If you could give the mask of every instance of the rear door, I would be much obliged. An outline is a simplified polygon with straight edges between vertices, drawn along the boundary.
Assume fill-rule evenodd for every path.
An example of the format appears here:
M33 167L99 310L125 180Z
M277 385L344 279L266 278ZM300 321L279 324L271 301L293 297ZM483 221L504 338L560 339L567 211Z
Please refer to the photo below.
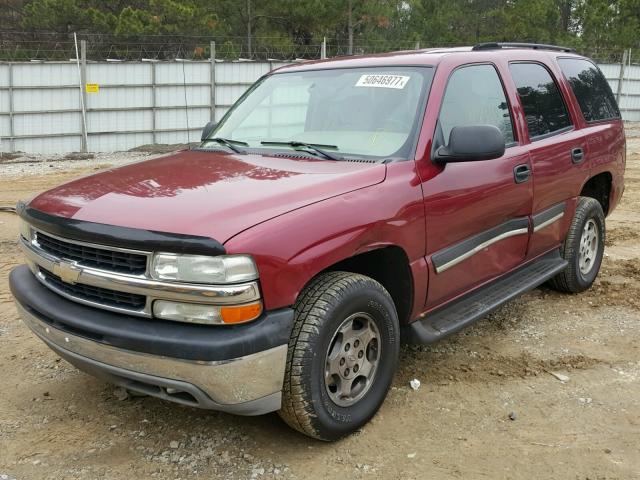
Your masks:
M587 151L583 132L577 129L569 108L557 81L549 66L537 62L527 61L516 61L509 64L509 69L516 88L527 125L530 156L533 172L532 234L527 256L533 258L556 247L564 238L571 220L575 206L576 185L581 185L588 172L585 162Z
M585 160L589 168L589 177L605 172L621 177L624 172L624 147L625 143L624 130L619 110L615 98L607 81L598 67L588 59L575 57L559 57L557 62L569 86L579 108L582 118L582 131L586 141L586 150ZM613 181L614 187L620 183ZM615 195L619 192L609 192Z
M432 177L423 184L426 220L427 254L435 273L430 275L427 308L434 307L514 268L523 261L528 243L529 216L531 212L532 184L530 177L521 176L518 182L513 172L530 170L527 150L518 141L514 132L511 109L498 70L491 62L458 66L444 73L442 64L439 68L439 75L449 75L441 101L433 148L448 144L449 134L454 126L495 125L503 132L507 146L504 156L493 160L453 163L437 166Z

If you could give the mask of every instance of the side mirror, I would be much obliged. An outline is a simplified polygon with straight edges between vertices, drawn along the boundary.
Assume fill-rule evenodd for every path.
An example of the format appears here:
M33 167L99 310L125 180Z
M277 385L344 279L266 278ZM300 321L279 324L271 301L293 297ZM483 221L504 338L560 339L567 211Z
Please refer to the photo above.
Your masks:
M216 122L208 122L205 126L202 131L201 137L201 141L204 141L213 131L216 128L217 124Z
M454 127L450 133L448 145L440 147L436 150L434 160L441 163L456 162L462 162L495 159L500 157L504 154L505 148L504 134L495 126L491 125L475 125L473 126L462 126Z

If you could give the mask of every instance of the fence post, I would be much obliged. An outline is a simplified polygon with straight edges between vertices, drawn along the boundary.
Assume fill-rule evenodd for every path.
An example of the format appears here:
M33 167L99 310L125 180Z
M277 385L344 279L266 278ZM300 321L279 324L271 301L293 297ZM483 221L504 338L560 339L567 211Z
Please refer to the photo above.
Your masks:
M87 66L86 58L87 50L87 42L83 39L80 43L81 48L80 83L81 105L81 131L82 135L81 144L81 152L87 152L88 148L86 113L86 86L87 74L86 70Z
M13 87L13 63L10 62L8 65L9 70L8 74L9 76L8 80L9 82L8 86L9 102L9 151L13 153L15 150L15 144L14 117L14 110Z
M152 143L155 144L157 143L156 132L156 115L157 111L156 104L157 106L156 91L156 64L153 60L151 63L150 61L151 73L152 101Z
M211 112L211 121L216 122L216 88L215 75L216 53L216 46L215 41L210 41L210 57L211 67L210 78L211 90L210 94Z
M622 62L621 62L618 81L617 87L616 98L618 105L620 104L620 98L622 94L622 89L625 71L625 68L628 54L628 50L626 48L623 52Z
M323 37L323 40L321 44L320 58L322 59L326 59L327 58L326 49L326 37Z

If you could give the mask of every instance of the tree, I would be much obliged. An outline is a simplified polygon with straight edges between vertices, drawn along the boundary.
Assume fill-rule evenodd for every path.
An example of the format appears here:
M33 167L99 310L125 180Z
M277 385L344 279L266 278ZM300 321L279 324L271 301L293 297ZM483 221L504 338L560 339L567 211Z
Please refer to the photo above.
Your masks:
M596 52L612 48L626 48L638 45L638 40L640 36L640 27L639 23L640 13L640 0L581 0L576 7L576 15L580 28L580 43L585 47L594 49Z
M22 24L26 29L41 30L60 33L89 30L98 33L112 32L116 24L116 17L112 14L105 11L87 2L82 2L78 0L37 0L27 4L24 8L24 19Z
M201 51L211 38L218 42L220 54L260 57L277 56L281 58L301 56L317 57L323 36L329 40L331 54L354 53L412 48L418 42L424 46L466 45L484 41L531 41L578 46L590 53L636 46L640 37L640 0L447 0L300 0L5 0L7 7L0 10L0 18L4 23L19 24L43 42L56 42L71 32L104 35L105 42L114 37L129 42L138 42L155 35L168 45L185 42ZM11 37L11 28L5 28L1 38Z

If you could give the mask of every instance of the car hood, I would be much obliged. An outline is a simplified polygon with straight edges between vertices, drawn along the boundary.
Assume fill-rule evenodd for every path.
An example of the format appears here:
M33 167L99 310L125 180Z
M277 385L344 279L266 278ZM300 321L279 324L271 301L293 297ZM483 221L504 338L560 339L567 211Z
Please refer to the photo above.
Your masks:
M223 243L236 234L257 224L312 203L382 182L386 173L386 165L379 164L256 155L238 155L209 151L184 151L172 155L127 165L75 180L43 193L33 199L28 206L52 215L93 222L141 229L204 236L213 238Z

